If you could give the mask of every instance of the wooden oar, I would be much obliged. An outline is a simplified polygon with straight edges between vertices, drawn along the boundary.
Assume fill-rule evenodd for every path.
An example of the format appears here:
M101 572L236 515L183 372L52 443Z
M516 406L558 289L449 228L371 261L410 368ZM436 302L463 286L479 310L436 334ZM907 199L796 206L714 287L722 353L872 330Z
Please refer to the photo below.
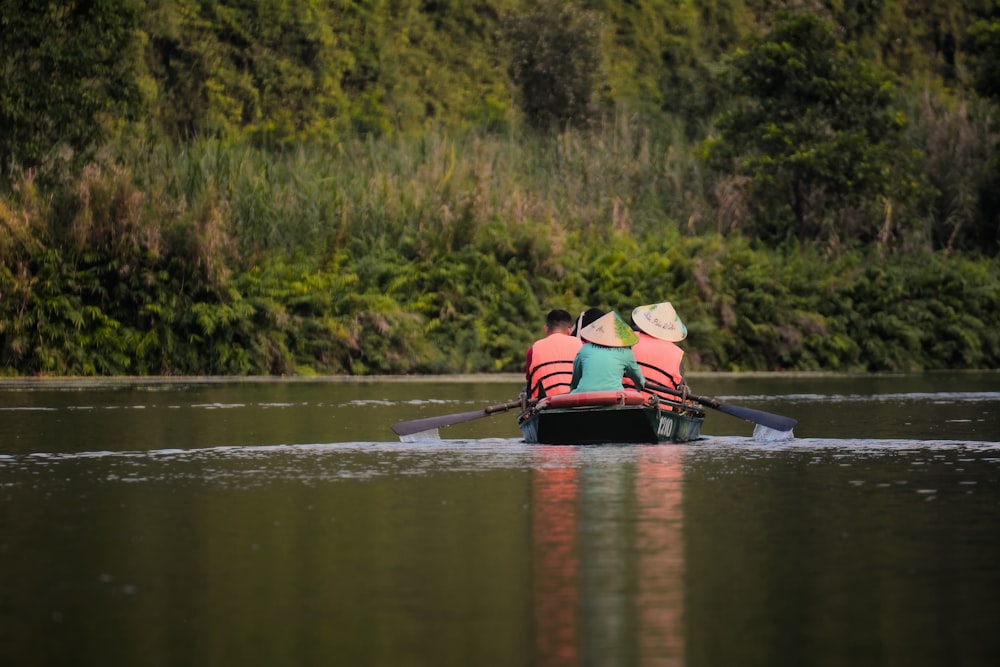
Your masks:
M752 423L759 424L778 431L791 431L797 423L795 419L758 410L724 403L714 398L695 395L688 393L686 397L700 404ZM652 381L647 381L647 386L657 391L679 397L684 397L683 392L671 388Z
M499 405L490 406L480 410L401 422L391 425L392 430L398 435L404 436L455 424L474 420L521 406L522 401L518 400Z

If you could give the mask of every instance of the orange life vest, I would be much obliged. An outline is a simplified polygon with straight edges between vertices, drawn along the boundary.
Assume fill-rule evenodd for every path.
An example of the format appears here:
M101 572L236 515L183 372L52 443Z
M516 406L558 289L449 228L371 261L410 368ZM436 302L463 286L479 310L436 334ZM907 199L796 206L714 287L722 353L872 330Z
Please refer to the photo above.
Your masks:
M555 333L535 342L532 347L531 358L531 367L527 373L528 394L530 398L568 393L573 372L573 361L582 344L580 339L566 334Z
M631 347L645 379L679 390L683 378L681 370L681 364L684 353L680 347L673 343L650 336L642 332L636 332L639 338L639 342ZM647 386L643 391L652 395L656 395L665 400L677 402L678 398L669 394L659 393ZM627 376L623 381L625 388L636 388L633 382Z

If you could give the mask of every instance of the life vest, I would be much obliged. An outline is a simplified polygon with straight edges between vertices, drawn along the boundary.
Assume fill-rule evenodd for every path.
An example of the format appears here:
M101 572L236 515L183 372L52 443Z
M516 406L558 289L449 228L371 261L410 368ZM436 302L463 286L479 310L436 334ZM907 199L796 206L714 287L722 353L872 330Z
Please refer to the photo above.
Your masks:
M561 333L555 333L535 342L532 347L531 366L527 374L528 393L530 398L569 393L573 371L573 361L582 344L579 338Z
M639 342L631 347L645 379L675 389L679 389L682 382L681 364L684 353L680 347L673 343L653 337L638 331ZM643 391L651 395L655 395L664 400L677 403L678 398L672 395L660 393L648 386ZM635 384L627 376L623 381L625 388L635 388Z

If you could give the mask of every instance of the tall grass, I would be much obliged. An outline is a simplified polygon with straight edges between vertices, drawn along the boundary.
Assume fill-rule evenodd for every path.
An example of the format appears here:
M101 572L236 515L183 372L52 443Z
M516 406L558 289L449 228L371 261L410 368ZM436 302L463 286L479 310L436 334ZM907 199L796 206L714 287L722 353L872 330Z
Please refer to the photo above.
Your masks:
M611 232L675 234L703 216L705 193L690 189L699 174L693 147L684 140L681 127L655 135L622 113L594 133L571 131L558 135L500 135L468 131L371 140L353 139L329 146L314 145L274 152L202 139L177 148L164 144L124 148L115 158L129 172L159 220L171 219L214 198L216 208L224 212L243 259L252 260L261 252L293 251L319 257L340 246L362 250L384 239L412 238L448 250L475 237L497 221L549 230L556 238L572 233L603 236Z
M636 305L669 300L677 306L690 330L688 367L695 370L824 369L892 369L1000 366L1000 268L991 263L922 252L916 258L814 246L761 249L738 231L738 201L725 204L725 188L705 175L681 127L650 128L623 112L593 132L570 131L558 135L445 132L264 151L248 145L201 139L179 147L156 143L121 144L90 165L77 179L44 191L24 172L0 198L0 372L56 374L177 373L381 373L517 371L547 309L597 306L626 314ZM965 143L940 140L933 145L950 146L975 166L977 153ZM942 115L935 137L965 126ZM941 191L961 192L959 181L941 174Z

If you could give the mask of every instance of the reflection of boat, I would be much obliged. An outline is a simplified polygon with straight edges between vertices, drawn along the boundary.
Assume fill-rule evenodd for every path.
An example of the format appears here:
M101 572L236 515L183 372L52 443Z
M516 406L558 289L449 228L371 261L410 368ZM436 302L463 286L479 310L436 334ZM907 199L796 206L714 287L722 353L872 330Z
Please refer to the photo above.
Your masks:
M533 664L557 667L584 665L685 665L685 564L683 495L684 447L648 447L631 450L627 456L597 457L583 452L581 448L544 445L532 448L532 534L535 649Z
M679 443L698 439L705 416L704 412L692 406L657 399L633 390L564 394L543 398L520 414L518 421L525 443L556 444L653 443Z

